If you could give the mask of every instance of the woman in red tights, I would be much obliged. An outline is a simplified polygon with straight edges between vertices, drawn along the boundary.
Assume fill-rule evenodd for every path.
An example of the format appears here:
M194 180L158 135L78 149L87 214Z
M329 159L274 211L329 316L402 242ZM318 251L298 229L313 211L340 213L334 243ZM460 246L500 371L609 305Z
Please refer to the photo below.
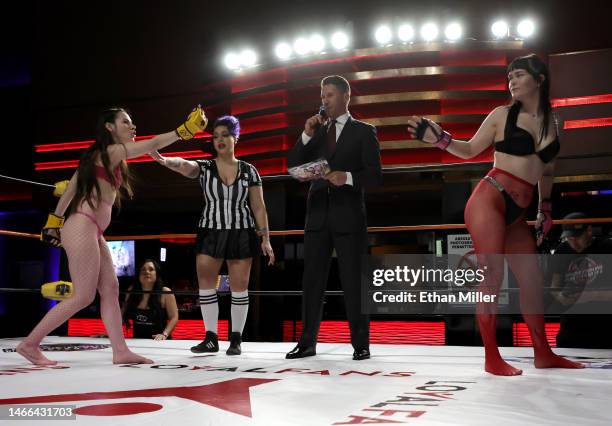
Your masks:
M50 214L42 234L42 239L55 246L63 246L66 252L70 274L73 284L74 292L72 296L53 307L22 342L17 346L16 351L30 362L37 365L53 365L57 363L45 357L38 346L45 336L93 301L97 290L100 295L101 316L107 331L113 351L113 363L152 363L152 361L134 353L127 347L122 330L122 320L118 297L119 286L109 249L102 234L111 221L112 204L119 204L121 190L131 195L128 179L129 174L126 160L163 148L180 139L191 139L196 132L204 128L207 120L199 105L189 116L186 122L174 131L162 134L150 139L135 143L136 128L127 112L121 108L113 108L105 111L99 116L94 143L84 152L77 170L59 201L54 213ZM70 204L72 206L70 215L64 224L64 214Z
M582 364L570 361L553 353L545 336L542 287L543 281L536 257L536 241L525 220L524 213L531 201L537 184L539 195L539 203L536 227L539 244L552 226L550 195L553 183L554 160L560 149L556 123L551 111L549 95L549 74L547 66L534 54L514 59L508 68L509 89L512 96L512 105L496 107L486 118L472 139L467 142L456 140L435 123L427 119L414 116L408 121L408 130L415 137L462 158L473 158L494 143L494 167L475 188L466 206L464 216L481 267L486 266L486 278L479 288L485 294L498 294L503 277L503 263L505 257L519 284L521 310L532 339L534 350L534 363L536 368L583 368ZM496 336L497 301L493 303L478 303L477 318L485 349L485 371L497 375L520 375L522 371L506 363L499 353Z

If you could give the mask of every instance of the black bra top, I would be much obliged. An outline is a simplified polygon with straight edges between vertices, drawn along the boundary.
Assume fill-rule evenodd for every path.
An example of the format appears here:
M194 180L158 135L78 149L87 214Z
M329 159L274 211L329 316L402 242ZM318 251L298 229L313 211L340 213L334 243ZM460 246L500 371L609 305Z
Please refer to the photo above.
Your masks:
M504 133L504 139L500 141L495 142L495 150L501 152L512 155L521 156L525 156L533 154L537 155L543 163L547 163L551 161L556 157L560 150L560 145L558 136L542 150L536 152L535 142L531 134L525 130L516 125L520 108L520 104L516 103L509 108Z

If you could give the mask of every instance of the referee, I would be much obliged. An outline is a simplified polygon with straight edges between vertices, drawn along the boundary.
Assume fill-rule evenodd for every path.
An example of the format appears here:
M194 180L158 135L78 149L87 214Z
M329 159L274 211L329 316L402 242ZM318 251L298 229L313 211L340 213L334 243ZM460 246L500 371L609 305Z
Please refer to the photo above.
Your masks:
M199 297L206 333L204 341L190 349L194 353L219 352L217 329L219 309L216 287L217 277L224 260L228 265L231 287L231 325L230 344L226 355L241 355L241 340L249 305L248 284L252 259L260 247L264 255L268 256L270 265L274 263L274 253L269 240L268 219L263 197L262 181L257 170L253 165L235 158L234 150L239 138L240 128L238 119L232 116L223 116L215 121L213 128L214 159L190 161L177 157L163 157L157 151L149 154L160 164L189 178L198 178L203 191L204 204L198 227L196 246L196 264L199 286Z

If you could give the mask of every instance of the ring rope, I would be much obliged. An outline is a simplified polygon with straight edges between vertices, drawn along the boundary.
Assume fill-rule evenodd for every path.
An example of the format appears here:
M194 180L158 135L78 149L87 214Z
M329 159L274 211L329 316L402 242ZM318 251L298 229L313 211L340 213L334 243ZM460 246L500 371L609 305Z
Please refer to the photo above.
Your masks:
M18 178L13 177L4 175L0 175L0 178L2 178L17 181L34 185L44 186L46 187L55 188L55 185L37 182Z
M399 226L377 227L367 227L368 233L391 232L424 231L466 229L466 224L440 224L438 225L417 225ZM197 234L155 234L153 235L109 235L104 237L106 241L127 240L143 240L166 239L194 239ZM608 223L612 222L612 218L591 218L589 219L563 219L553 220L553 225L578 224L589 224ZM4 230L0 230L0 235L38 239L40 239L40 234L35 234ZM305 230L286 230L284 231L270 231L270 236L280 236L303 235ZM535 225L535 221L528 221L528 225Z

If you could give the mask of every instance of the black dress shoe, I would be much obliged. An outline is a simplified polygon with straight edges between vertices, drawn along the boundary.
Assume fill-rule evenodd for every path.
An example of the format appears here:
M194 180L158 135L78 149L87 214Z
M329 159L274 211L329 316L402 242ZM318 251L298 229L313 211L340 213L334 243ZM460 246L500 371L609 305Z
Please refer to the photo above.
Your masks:
M314 346L305 346L305 347L297 345L296 347L286 354L286 359L292 359L303 358L312 356L316 355L316 350Z
M356 349L353 354L353 360L362 360L369 359L370 357L370 353L369 349Z

